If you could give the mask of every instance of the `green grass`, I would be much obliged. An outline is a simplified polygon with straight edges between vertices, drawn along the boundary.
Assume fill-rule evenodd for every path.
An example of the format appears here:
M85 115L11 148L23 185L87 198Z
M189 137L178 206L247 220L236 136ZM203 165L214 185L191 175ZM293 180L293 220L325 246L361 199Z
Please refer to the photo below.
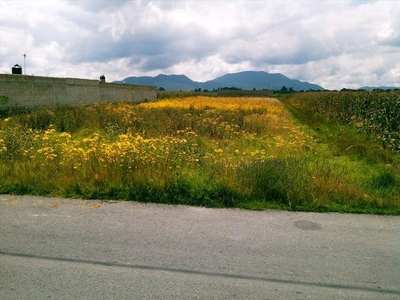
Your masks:
M400 198L400 154L382 146L379 139L362 132L350 125L346 126L332 119L328 119L322 114L317 113L306 106L300 104L290 98L281 99L296 120L302 124L306 124L317 143L316 149L319 153L315 156L324 159L323 167L316 166L316 174L319 169L321 174L317 177L322 181L321 186L324 185L325 199L331 199L322 204L323 210L349 212L385 214L399 214ZM327 178L327 174L337 174L332 178ZM323 170L327 165L331 165L330 170Z

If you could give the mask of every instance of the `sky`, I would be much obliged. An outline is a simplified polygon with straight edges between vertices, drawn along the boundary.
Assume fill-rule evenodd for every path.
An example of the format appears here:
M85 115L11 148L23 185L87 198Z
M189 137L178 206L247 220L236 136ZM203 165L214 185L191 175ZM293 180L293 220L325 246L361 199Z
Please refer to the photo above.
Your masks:
M98 79L103 73L108 81L122 80L130 76L155 76L159 74L183 74L195 81L204 82L225 74L243 71L265 71L271 73L280 73L290 78L317 84L327 89L358 88L364 86L400 86L400 1L348 0L327 1L319 0L300 1L258 0L193 1L177 0L170 1L74 0L30 1L0 0L0 73L10 73L13 65L20 64L28 75Z

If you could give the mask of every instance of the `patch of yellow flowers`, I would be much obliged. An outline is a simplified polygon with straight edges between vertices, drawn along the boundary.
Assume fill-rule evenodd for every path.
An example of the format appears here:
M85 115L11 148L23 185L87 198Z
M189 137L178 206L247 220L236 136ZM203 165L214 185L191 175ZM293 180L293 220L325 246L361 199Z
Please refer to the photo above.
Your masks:
M159 135L148 136L144 133L132 132L110 135L100 129L89 136L73 135L67 132L57 132L52 125L46 131L30 130L26 131L26 137L30 142L18 150L24 159L37 162L43 166L51 165L76 170L94 170L113 167L125 171L134 171L144 167L157 168L160 172L185 167L191 167L206 164L224 163L233 166L250 159L266 159L295 151L301 151L311 148L312 138L305 133L303 129L296 126L282 104L277 101L264 98L198 97L181 98L136 105L124 103L116 104L103 104L103 109L129 126L130 122L142 122L146 129L146 110L151 114L152 110L175 109L180 111L174 119L161 120L161 124L169 125L169 130L159 128ZM7 143L4 138L6 130L0 130L0 155L7 153ZM176 123L188 125L178 129ZM10 124L10 117L3 121ZM141 109L141 114L137 114L137 109ZM194 110L202 111L195 115ZM99 109L91 107L87 109Z

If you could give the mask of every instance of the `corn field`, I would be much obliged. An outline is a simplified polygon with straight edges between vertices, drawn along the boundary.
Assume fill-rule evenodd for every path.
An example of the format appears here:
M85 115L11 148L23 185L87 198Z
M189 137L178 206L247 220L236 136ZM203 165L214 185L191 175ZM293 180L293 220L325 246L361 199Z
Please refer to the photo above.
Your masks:
M292 100L299 105L305 106L315 112L324 116L329 120L333 120L343 125L348 125L353 126L361 132L365 133L374 137L381 142L383 147L388 148L395 152L400 152L400 90L392 91L380 91L368 92L364 91L350 92L299 93L292 96Z

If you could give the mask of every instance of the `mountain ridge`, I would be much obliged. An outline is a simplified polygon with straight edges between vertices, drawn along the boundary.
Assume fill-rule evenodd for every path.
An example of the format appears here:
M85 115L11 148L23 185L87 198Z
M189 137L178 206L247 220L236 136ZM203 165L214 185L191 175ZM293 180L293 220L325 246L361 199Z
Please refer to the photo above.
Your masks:
M361 90L372 91L377 89L380 90L389 90L400 89L400 87L392 86L362 86L364 87L360 87L359 90Z
M296 91L305 90L324 90L324 88L316 84L306 82L295 79L291 79L280 73L268 73L264 71L244 71L236 73L229 73L208 81L202 82L195 82L185 75L170 75L160 74L154 77L148 76L141 76L137 77L133 76L128 77L121 81L114 81L114 83L149 85L157 86L158 89L162 88L169 91L188 91L196 89L208 90L210 91L226 87L234 87L246 90L260 90L264 89L279 90L284 86L287 88L292 88Z

